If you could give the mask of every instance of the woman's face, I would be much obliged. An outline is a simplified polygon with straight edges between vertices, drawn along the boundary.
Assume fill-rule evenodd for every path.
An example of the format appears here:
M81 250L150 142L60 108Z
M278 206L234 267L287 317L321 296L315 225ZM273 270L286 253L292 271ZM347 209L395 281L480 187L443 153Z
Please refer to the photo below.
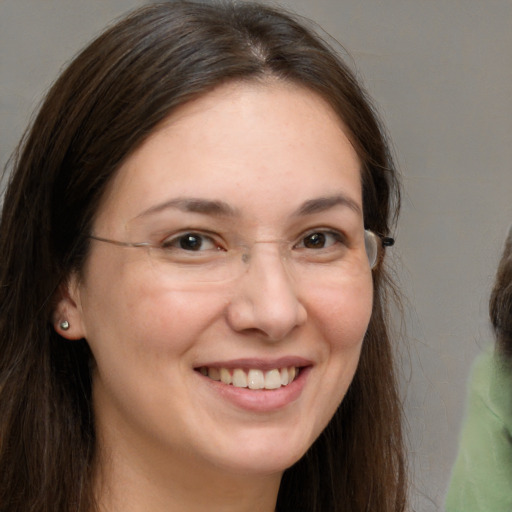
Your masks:
M179 108L122 166L105 194L94 224L94 236L126 242L167 243L168 252L123 246L92 240L89 257L79 278L75 277L56 311L72 325L63 336L86 339L94 355L93 392L95 416L100 442L108 451L130 458L167 461L180 467L200 467L253 475L279 473L299 459L326 426L342 400L353 377L372 310L372 278L364 246L360 162L337 116L323 100L304 88L275 81L267 84L228 84Z

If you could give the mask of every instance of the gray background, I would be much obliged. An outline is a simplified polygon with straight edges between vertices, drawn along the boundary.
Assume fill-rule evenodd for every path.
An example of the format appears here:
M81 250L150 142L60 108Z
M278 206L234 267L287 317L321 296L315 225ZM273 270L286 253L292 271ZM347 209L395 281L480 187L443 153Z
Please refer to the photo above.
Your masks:
M404 204L392 257L406 298L406 343L401 348L404 366L403 387L408 423L413 485L412 500L416 511L441 510L450 470L456 451L457 435L463 415L468 373L473 359L491 338L487 322L487 300L502 244L512 217L512 0L506 0L296 0L281 3L316 21L350 51L357 71L377 103L392 136L404 183ZM133 0L0 0L0 165L7 160L42 95L64 64L112 19L145 2Z

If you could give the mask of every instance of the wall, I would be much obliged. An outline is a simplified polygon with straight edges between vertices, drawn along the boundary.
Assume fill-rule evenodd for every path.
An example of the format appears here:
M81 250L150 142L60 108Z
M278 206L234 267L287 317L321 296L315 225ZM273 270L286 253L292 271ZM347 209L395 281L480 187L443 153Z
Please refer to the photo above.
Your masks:
M490 339L487 321L487 300L502 243L512 218L512 23L512 3L508 0L374 0L363 2L356 0L285 1L281 3L315 20L351 52L356 69L379 106L394 141L398 162L403 173L404 205L392 254L407 301L406 308L407 347L401 347L404 361L403 389L406 403L413 471L413 501L418 512L442 510L442 501L456 449L457 434L463 414L467 376L473 358ZM0 162L3 166L41 97L65 62L113 18L144 2L129 0L0 0Z

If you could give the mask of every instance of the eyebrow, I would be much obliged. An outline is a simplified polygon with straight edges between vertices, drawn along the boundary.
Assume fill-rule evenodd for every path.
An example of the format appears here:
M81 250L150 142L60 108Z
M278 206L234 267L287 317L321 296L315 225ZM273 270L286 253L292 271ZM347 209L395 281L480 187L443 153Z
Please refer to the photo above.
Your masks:
M153 206L140 213L137 217L141 217L160 212L170 208L175 208L182 211L196 213L218 216L226 216L231 217L236 215L237 210L224 201L216 200L211 200L200 198L176 198Z
M338 206L346 206L358 214L362 215L362 209L358 203L344 194L337 194L335 195L317 198L306 201L298 208L295 214L297 216L311 215L316 213L320 213L335 207Z
M224 201L199 198L176 198L153 206L140 213L137 218L157 213L171 208L175 208L182 211L216 216L233 217L239 214L239 210L233 207ZM358 203L350 198L343 194L335 194L337 195L321 197L305 201L299 207L292 216L305 216L323 212L338 206L344 206L349 208L358 214L362 214L362 210Z

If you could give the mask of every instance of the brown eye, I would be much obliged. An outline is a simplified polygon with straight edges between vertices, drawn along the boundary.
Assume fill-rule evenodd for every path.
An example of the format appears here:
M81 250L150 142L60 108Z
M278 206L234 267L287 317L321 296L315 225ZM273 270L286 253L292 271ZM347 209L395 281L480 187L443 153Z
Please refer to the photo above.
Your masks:
M314 231L316 232L311 232L300 241L296 246L296 248L309 249L325 249L331 247L344 241L342 235L336 232L326 231Z
M188 234L179 238L179 243L181 248L187 250L195 251L200 250L203 244L203 240L201 236L196 235L192 234Z
M219 248L212 238L203 234L190 232L168 238L162 244L163 249L181 249L187 251L193 251L195 252L206 251Z
M305 237L303 241L304 247L311 249L324 248L326 241L326 237L324 233L313 233Z

